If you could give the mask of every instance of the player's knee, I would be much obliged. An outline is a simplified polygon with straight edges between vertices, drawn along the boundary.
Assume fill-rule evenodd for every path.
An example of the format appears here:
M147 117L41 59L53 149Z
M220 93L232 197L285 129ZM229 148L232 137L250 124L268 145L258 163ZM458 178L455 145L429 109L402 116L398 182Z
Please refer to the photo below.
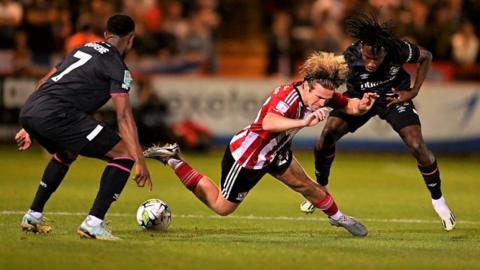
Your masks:
M134 159L128 156L119 156L111 159L109 161L107 166L113 166L121 169L128 172L129 173L133 167L135 162Z
M322 141L322 146L323 148L328 147L332 147L330 146L334 145L338 138L340 136L338 131L334 128L330 127L325 127L323 131L322 132L321 139L318 141Z
M128 149L128 147L126 143L122 140L118 143L118 144L113 147L109 153L107 153L107 156L111 158L119 158L119 157L132 159L133 161L133 158Z
M77 157L78 156L67 151L63 151L65 152L60 152L53 155L53 158L59 162L68 166L71 165L76 159Z
M425 144L420 141L413 141L408 143L408 147L412 150L411 151L417 154L421 154L426 151L426 149Z
M218 214L220 216L227 216L233 213L235 211L234 207L233 209L229 208L219 208L221 209L216 209L214 210L216 214Z

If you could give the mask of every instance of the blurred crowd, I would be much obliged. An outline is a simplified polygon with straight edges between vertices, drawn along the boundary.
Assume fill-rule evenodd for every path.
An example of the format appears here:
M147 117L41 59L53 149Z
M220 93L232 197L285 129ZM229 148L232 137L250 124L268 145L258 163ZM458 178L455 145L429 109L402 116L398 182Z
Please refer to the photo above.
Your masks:
M462 68L467 72L471 69L474 80L480 70L476 67L480 61L479 52L480 1L476 0L315 0L279 0L265 0L263 4L264 14L268 14L264 19L264 26L268 33L268 61L266 73L271 74L280 73L286 75L293 74L296 68L311 51L316 50L332 51L340 54L352 41L344 32L345 20L358 11L377 12L381 21L389 21L395 26L394 30L398 37L409 40L431 51L436 63L444 63Z
M87 42L102 40L106 20L110 15L120 12L128 14L136 21L136 39L134 43L134 52L130 54L128 61L134 64L133 69L146 73L163 73L197 71L216 72L216 56L214 42L214 33L220 22L220 18L216 10L217 0L0 0L0 75L38 75L60 60L69 51Z
M399 37L408 39L428 49L433 53L435 63L444 63L453 70L471 70L475 76L466 79L478 79L479 49L480 1L476 0L251 0L247 1L233 0L17 0L0 0L0 76L22 75L39 76L75 47L90 41L102 40L105 20L114 13L122 12L131 15L137 23L134 50L127 60L131 69L141 74L197 73L214 75L218 70L218 44L222 42L222 35L229 39L248 25L234 25L226 23L232 13L250 19L245 22L263 30L255 39L267 41L259 45L267 48L264 58L266 62L265 69L267 75L279 74L288 76L294 74L304 57L314 50L322 50L340 53L352 42L344 32L344 21L358 10L371 11L378 10L381 20L392 22ZM221 13L230 9L230 15ZM241 34L236 42L241 43Z

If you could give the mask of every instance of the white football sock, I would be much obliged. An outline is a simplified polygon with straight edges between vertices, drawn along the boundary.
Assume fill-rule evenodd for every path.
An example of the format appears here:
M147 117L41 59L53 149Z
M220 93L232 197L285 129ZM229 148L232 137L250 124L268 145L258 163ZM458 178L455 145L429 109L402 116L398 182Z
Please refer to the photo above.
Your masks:
M41 212L34 211L30 209L29 208L28 212L30 215L37 219L40 219L43 215L43 213Z
M333 215L329 217L336 221L340 219L343 215L339 209L337 212L338 213L336 213Z
M180 165L183 161L182 160L174 158L170 158L167 162L168 165L175 170L179 164Z
M90 226L99 226L103 221L103 220L91 215L88 215L86 219L86 223Z

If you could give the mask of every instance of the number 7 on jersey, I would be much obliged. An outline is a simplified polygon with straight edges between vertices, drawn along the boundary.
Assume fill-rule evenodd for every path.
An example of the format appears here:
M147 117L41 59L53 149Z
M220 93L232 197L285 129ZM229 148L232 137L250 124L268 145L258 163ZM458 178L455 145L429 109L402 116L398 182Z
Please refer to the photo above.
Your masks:
M52 80L56 82L60 80L63 76L69 73L73 70L83 65L87 62L92 58L92 55L85 53L81 51L77 51L73 56L79 60L73 63L62 72L56 76L52 77Z

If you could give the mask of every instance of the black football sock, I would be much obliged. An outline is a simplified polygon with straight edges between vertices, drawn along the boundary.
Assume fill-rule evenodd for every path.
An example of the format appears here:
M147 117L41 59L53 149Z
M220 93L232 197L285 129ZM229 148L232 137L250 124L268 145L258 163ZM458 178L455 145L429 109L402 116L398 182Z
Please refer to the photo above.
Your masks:
M329 179L330 169L334 160L335 156L335 146L334 146L327 149L318 150L314 149L315 165L315 171L316 181L322 186L326 186L328 183Z
M123 158L119 158L117 159L112 159L107 165L103 173L101 180L100 187L93 205L91 209L89 214L103 220L112 202L118 199L122 191L128 180L129 175L132 168L134 164L134 160Z
M441 186L440 173L437 164L436 159L431 165L423 167L423 166L418 165L418 167L424 179L425 183L431 194L432 199L436 200L442 197Z
M43 212L44 207L46 203L50 197L56 190L64 178L69 168L70 163L74 161L72 160L64 161L56 155L54 155L46 167L43 174L42 179L38 188L34 199L31 205L30 209L37 212Z

